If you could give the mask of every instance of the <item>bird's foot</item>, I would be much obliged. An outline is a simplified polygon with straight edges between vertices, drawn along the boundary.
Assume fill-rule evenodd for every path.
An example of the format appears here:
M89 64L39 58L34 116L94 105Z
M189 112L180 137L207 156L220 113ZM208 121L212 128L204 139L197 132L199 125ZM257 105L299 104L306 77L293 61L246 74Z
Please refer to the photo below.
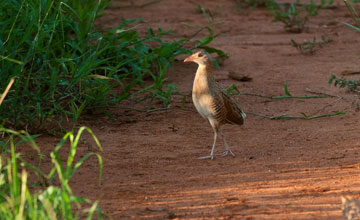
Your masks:
M228 155L230 153L234 158L235 156L235 155L230 149L225 151L222 153L216 155L218 155L223 157Z
M197 158L201 160L205 159L209 159L213 160L214 156L215 155L211 155L207 156L204 156Z

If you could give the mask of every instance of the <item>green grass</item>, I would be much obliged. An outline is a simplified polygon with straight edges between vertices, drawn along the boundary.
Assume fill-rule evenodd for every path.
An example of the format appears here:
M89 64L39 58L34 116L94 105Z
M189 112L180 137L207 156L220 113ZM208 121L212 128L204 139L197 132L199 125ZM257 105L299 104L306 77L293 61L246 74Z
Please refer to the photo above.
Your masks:
M161 39L171 32L160 29L156 30L148 29L146 36L141 36L134 28L138 22L143 22L142 19L125 20L116 28L109 30L102 30L94 26L94 20L101 16L103 9L108 6L110 0L91 0L87 1L73 0L58 1L52 0L26 0L20 1L4 0L0 6L0 72L0 88L5 88L11 77L15 78L15 82L0 110L0 121L10 127L17 128L27 127L36 130L41 129L46 122L53 120L60 122L73 119L74 124L83 111L91 111L96 108L104 111L108 105L115 105L131 96L134 89L144 85L144 78L150 75L154 80L154 86L142 90L162 99L167 99L168 90L164 91L164 74L176 56L182 53L190 53L182 47L183 40L167 42ZM114 92L114 88L118 88L118 92Z
M230 95L246 95L259 97L268 99L272 100L287 99L301 99L328 98L332 98L333 96L327 94L321 93L318 95L310 96L306 95L302 96L295 96L290 93L287 83L285 81L284 86L284 95L278 96L269 96L258 94L248 93L244 93L240 92L240 91L235 84L234 84L228 88L227 89L227 93ZM287 115L278 115L270 116L256 113L252 112L246 112L244 113L254 115L256 116L273 120L280 119L303 119L307 120L316 119L324 117L329 117L341 115L346 114L347 113L342 111L338 111L334 113L320 114L312 115L308 115L304 112L300 112L301 116Z
M328 2L325 0L321 0L320 5L317 5L314 0L311 0L309 4L305 3L306 4L300 4L300 0L296 0L296 1L289 4L278 3L276 0L267 0L266 3L267 9L271 15L273 15L275 21L279 21L283 23L284 27L287 32L295 33L299 33L303 32L309 19L314 16L318 15L319 11L327 4L329 5L333 4L334 0L329 0Z
M161 100L165 108L169 103L173 92L177 90L176 85L166 85L166 73L177 56L185 53L189 54L193 49L202 49L223 57L227 56L224 52L209 46L210 42L217 37L209 26L202 29L208 29L209 35L199 39L197 44L193 48L185 49L184 44L192 39L162 40L172 32L160 29L154 30L149 28L145 34L140 34L136 29L137 25L145 21L140 18L122 21L116 28L105 30L94 25L94 21L103 15L103 10L110 4L110 0L91 0L87 1L73 0L58 1L52 0L26 0L19 1L3 0L0 6L0 88L5 88L11 78L15 78L15 82L0 110L0 122L7 127L19 129L26 128L31 131L49 132L46 125L50 123L54 127L58 127L69 121L75 124L84 112L89 113L101 111L111 117L110 113L105 110L109 107L118 106L122 101L130 98L134 100L147 100L148 109L151 109L155 99Z
M230 95L243 95L256 96L269 99L303 99L322 98L331 98L332 96L325 94L318 95L314 95L308 96L310 95L296 96L292 95L289 90L288 87L287 83L285 81L284 86L284 95L276 96L269 96L258 94L248 93L244 93L240 92L240 91L234 83L233 85L228 88L227 89L227 93Z
M344 2L348 10L349 11L352 18L355 23L355 25L350 24L345 22L343 23L350 27L358 31L360 31L360 19L358 11L355 6L355 3L358 3L358 1L352 0L344 0Z
M320 4L316 4L314 0L312 0L308 3L303 3L299 0L291 2L281 3L275 0L235 0L236 7L237 11L241 11L245 8L254 9L265 6L267 10L273 17L273 21L282 22L286 31L292 33L301 33L306 29L306 25L311 17L317 16L319 12L324 6L333 4L334 0L321 0Z
M41 168L41 163L37 166L26 162L21 156L17 148L27 146L31 146L40 156L40 163L41 159L40 149L34 140L35 136L31 136L27 133L23 131L19 132L7 129L0 128L0 133L4 132L6 138L0 142L2 153L0 157L0 219L8 220L21 219L31 219L35 220L40 219L44 220L49 219L91 219L95 218L102 219L104 215L101 211L97 202L90 202L90 200L74 195L69 184L70 179L81 166L85 160L92 156L97 156L99 163L99 181L101 181L102 169L103 164L101 156L97 153L87 153L77 161L74 160L81 135L85 130L90 133L100 150L101 146L96 137L89 128L81 127L75 135L73 132L68 132L59 143L51 154L51 170L47 175ZM61 159L59 152L67 142L70 142L70 148L68 157L66 162ZM30 175L39 177L38 182L43 183L40 185L35 183L34 178L29 178ZM55 179L58 184L55 184Z

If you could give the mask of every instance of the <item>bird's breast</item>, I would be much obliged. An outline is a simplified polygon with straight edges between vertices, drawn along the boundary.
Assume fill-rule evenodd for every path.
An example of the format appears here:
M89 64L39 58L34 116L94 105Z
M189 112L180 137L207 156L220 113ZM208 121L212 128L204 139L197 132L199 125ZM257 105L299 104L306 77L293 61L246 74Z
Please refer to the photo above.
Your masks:
M199 94L193 93L193 102L195 107L199 113L202 117L207 118L212 117L213 113L214 115L213 108L213 98L210 94L206 93Z
M208 85L206 79L200 79L195 79L193 88L192 97L194 105L197 110L202 117L207 118L212 117L212 115L214 115L213 105L214 99L210 92L209 86Z

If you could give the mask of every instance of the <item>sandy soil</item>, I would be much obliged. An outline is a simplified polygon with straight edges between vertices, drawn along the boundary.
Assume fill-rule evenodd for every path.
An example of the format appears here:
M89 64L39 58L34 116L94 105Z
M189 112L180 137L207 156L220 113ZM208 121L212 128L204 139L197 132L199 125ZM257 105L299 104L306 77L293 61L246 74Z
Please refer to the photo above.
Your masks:
M344 219L340 207L342 195L358 195L360 191L359 126L359 116L357 110L357 96L327 84L331 74L341 75L342 71L358 71L360 45L358 33L342 24L342 21L352 22L342 1L335 2L335 8L322 10L318 16L310 19L308 32L298 34L285 33L282 23L274 22L265 9L237 12L234 1L163 1L140 8L135 7L108 9L107 14L101 21L105 27L115 27L125 18L143 17L148 22L135 27L144 33L147 27L172 29L177 36L189 36L195 31L180 22L201 26L207 24L206 18L196 11L196 2L214 13L214 21L224 23L213 27L215 33L225 33L213 42L212 46L222 49L229 54L221 69L215 69L215 77L225 87L236 84L241 92L269 96L283 95L285 80L292 95L312 95L306 89L333 95L333 98L309 99L288 99L274 100L248 95L234 96L248 114L244 126L224 126L224 133L237 157L218 157L213 160L198 160L197 157L209 154L213 139L212 127L195 111L190 96L186 101L184 109L177 108L181 103L181 97L175 96L170 110L145 113L121 109L111 109L117 120L112 120L100 115L81 122L93 129L103 146L104 175L102 186L97 185L97 160L93 158L86 162L72 180L74 191L79 195L99 201L101 208L115 219L333 219ZM182 62L180 56L168 73L169 82L177 85L182 93L190 94L197 65ZM290 38L299 42L312 39L315 34L319 39L324 35L333 40L312 55L304 56L290 45ZM267 115L292 115L301 116L301 112L311 115L332 113L344 110L344 115L308 120L272 120L256 116L252 113ZM247 75L253 79L250 83L229 79L229 72L238 75ZM49 137L41 137L39 141L48 143L50 150L59 140ZM113 5L145 4L145 1L115 1ZM88 152L87 145L81 144L79 156ZM216 151L222 153L224 146L219 140ZM84 136L90 142L90 136Z

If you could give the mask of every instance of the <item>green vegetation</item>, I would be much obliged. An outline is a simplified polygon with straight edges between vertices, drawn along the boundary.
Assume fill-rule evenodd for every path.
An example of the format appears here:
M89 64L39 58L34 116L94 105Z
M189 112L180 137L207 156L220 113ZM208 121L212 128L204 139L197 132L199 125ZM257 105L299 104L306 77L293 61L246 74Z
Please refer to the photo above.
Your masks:
M338 78L336 75L332 74L329 79L329 84L333 84L335 87L338 86L341 88L346 88L348 92L360 93L360 89L359 88L360 84L360 80L350 80L344 77L342 77ZM344 0L344 2L348 9L355 24L356 25L354 25L344 22L344 24L358 31L360 31L360 18L357 10L353 3L357 1L355 1L349 0L351 1Z
M355 26L351 24L344 22L346 25L358 31L360 31L360 19L359 14L355 6L354 7L354 3L359 2L357 1L349 0L351 1L344 0L344 2L349 11L352 18L355 23Z
M329 80L329 84L333 84L336 88L338 86L341 88L346 88L348 92L351 92L360 93L360 87L359 89L360 84L360 80L351 80L344 78L346 77L341 77L339 78L332 74Z
M294 3L286 4L276 2L276 0L269 0L265 3L270 14L272 14L274 18L274 21L279 21L284 23L284 27L287 32L295 33L299 33L303 32L310 17L318 15L320 9L324 7L327 3L326 0L321 0L321 5L316 5L315 1L313 0L310 1L310 4L300 4L300 1L298 0ZM329 0L328 5L332 5L334 0Z
M182 41L165 42L160 39L171 32L160 29L156 31L149 29L147 35L142 37L131 27L127 27L137 22L142 22L142 19L125 20L116 28L104 31L98 30L94 25L94 20L102 15L102 10L109 4L109 0L102 1L92 0L84 2L79 0L67 1L44 0L40 1L25 1L19 2L6 0L1 3L0 18L1 22L0 29L0 60L2 68L0 70L0 88L4 88L12 76L16 79L13 88L0 111L0 120L9 126L16 128L28 127L38 129L46 122L55 119L60 122L65 119L72 118L74 124L84 110L91 112L95 107L104 111L107 106L116 104L130 96L133 88L139 85L144 87L144 77L152 76L153 84L140 91L148 93L150 97L155 98L167 99L166 95L172 91L172 86L167 89L162 86L165 80L164 74L177 54L189 52L182 48ZM121 88L116 93L114 87Z
M207 19L208 23L210 23L214 21L215 17L219 15L221 12L221 7L219 6L217 7L215 12L214 12L209 9L204 8L201 4L195 3L194 3L196 6L196 13L203 14L206 19Z
M247 93L241 93L240 91L235 84L226 89L227 93L232 96L235 95L242 95L255 96L263 98L272 100L287 99L303 99L324 98L330 98L335 97L330 95L322 93L316 93L319 95L310 96L306 95L302 96L296 96L292 95L288 89L287 83L285 81L284 86L284 95L278 96L268 96L259 94ZM278 119L303 119L308 120L320 118L325 117L329 117L341 115L346 114L346 113L342 111L337 111L339 112L323 114L308 115L304 112L300 112L301 116L284 115L280 115L270 116L256 113L252 112L246 112L244 113L254 115L256 116L273 120Z
M321 48L326 44L330 43L331 41L331 39L324 36L320 37L322 41L318 42L316 36L314 36L313 40L307 40L302 43L299 43L292 39L291 40L291 45L297 49L300 53L305 55L312 54L316 51Z
M0 145L2 153L0 157L0 219L6 220L37 219L45 220L66 219L70 220L83 218L90 219L96 218L101 220L103 215L96 201L92 203L87 199L79 197L74 195L69 185L70 179L81 166L86 159L93 155L97 156L99 161L99 180L101 180L102 168L102 157L97 153L88 153L82 157L79 161L75 162L74 160L81 134L86 130L90 133L100 150L101 146L96 137L89 128L81 127L76 135L72 132L68 132L59 143L51 154L51 168L49 173L45 174L41 167L41 156L39 148L33 139L37 136L31 136L27 133L23 131L19 132L7 129L0 128L0 132L5 134L5 139L0 141ZM40 155L39 162L39 166L35 166L25 161L18 152L18 148L30 145ZM60 149L65 145L68 139L70 142L70 150L66 164L61 158L59 154ZM33 180L38 175L38 182ZM30 173L34 173L29 179Z
M268 96L259 94L247 93L241 93L240 91L234 83L233 85L226 89L228 95L243 95L256 96L268 99L302 99L321 98L331 98L332 96L325 94L323 94L311 96L306 95L302 96L295 96L290 93L288 89L287 83L285 81L284 86L284 95L278 96Z
M224 51L209 46L210 43L216 38L222 35L220 34L222 33L215 34L214 30L210 27L217 25L220 25L224 23L222 22L215 22L215 16L221 14L221 5L216 8L216 12L213 12L209 9L205 9L202 5L198 4L196 4L196 11L197 13L201 13L207 20L207 24L204 26L199 27L191 24L186 23L182 23L183 25L193 29L195 30L194 34L193 34L185 41L190 41L201 32L204 30L208 30L208 35L199 40L196 40L196 45L189 50L200 49L201 49L209 53L214 53L218 56L214 58L214 65L218 67L219 67L218 59L225 58L229 57L228 56Z
M188 49L184 49L183 44L191 39L183 39L164 42L163 37L170 34L170 31L148 29L146 34L140 35L135 29L138 22L145 22L141 19L124 20L117 28L109 30L102 30L94 25L94 20L102 16L102 12L109 4L111 0L67 1L44 0L18 1L4 0L0 7L0 60L1 64L0 75L0 88L5 88L11 78L15 78L15 82L0 110L0 121L8 127L19 128L26 128L35 131L42 130L48 122L54 122L61 126L62 122L72 120L74 126L83 112L92 113L95 109L110 115L105 109L110 106L116 106L122 101L130 98L136 101L147 101L150 110L154 99L161 99L164 106L168 105L172 92L178 89L174 85L165 85L166 79L165 74L177 55L192 52ZM216 36L210 28L206 27L211 35L200 39L194 48L200 48L209 52L225 56L223 51L207 46Z
M286 3L280 3L275 0L235 0L236 7L237 11L241 11L244 8L254 9L260 7L266 7L268 12L274 17L274 21L279 21L283 23L284 27L287 32L296 33L301 33L306 29L306 25L310 18L311 17L318 15L319 12L324 6L333 4L334 0L321 0L321 2L318 6L315 2L315 0L311 0L310 3L300 3L300 0L296 0L296 2Z

